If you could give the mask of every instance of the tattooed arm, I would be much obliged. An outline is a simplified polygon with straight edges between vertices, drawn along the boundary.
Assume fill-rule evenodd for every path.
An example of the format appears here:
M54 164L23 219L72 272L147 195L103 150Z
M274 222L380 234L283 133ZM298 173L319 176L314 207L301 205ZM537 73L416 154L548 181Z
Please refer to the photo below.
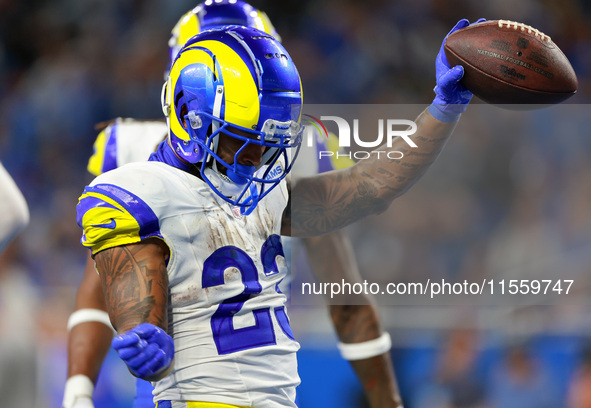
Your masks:
M95 257L96 266L100 276L108 312L113 326L119 333L123 333L142 323L150 323L167 331L167 312L168 280L166 265L169 249L162 240L153 238L134 244L110 248L100 252Z
M165 243L158 239L148 239L139 243L110 248L100 252L94 257L100 275L107 308L113 327L121 334L113 339L113 345L134 376L150 381L158 381L167 375L173 368L174 347L172 339L166 332L168 328L168 277L166 267L166 261L169 255L169 250Z
M412 138L418 147L411 149L403 139L395 140L390 148L384 145L376 149L381 154L372 154L370 159L362 160L353 166L343 170L328 172L317 176L300 179L291 189L290 202L283 216L282 234L303 237L307 237L324 234L344 227L368 215L382 212L388 208L394 199L406 192L425 172L435 160L454 130L456 123L445 123L434 118L429 111L425 109L415 121L418 130ZM391 151L398 151L404 153L404 160L389 159L386 154Z

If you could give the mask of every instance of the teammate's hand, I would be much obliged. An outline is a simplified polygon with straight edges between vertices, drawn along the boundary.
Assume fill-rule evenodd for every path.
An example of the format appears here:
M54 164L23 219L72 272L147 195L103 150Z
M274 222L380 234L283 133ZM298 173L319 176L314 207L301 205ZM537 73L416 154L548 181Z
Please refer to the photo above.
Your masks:
M142 323L126 333L115 337L112 342L113 347L135 376L142 379L150 381L158 380L161 374L170 367L174 356L174 345L172 337L167 334L164 330L150 323Z
M436 59L435 65L436 71L436 85L434 89L436 96L433 102L433 106L439 110L450 122L459 119L459 115L465 111L469 102L472 98L473 94L459 83L463 76L464 72L463 66L458 65L451 68L444 51L444 45L447 38L454 32L470 25L468 19L463 19L458 22L446 36L443 41ZM474 24L486 21L486 19L482 18L473 23Z

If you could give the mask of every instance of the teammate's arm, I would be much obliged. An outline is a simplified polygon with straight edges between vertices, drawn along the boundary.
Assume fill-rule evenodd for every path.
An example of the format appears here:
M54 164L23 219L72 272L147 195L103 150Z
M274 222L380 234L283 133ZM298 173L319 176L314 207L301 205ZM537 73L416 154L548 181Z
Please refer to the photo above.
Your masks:
M80 285L76 296L75 311L71 320L68 342L68 376L79 375L85 375L95 382L98 377L101 365L109 349L113 335L112 327L103 322L87 320L75 325L75 316L80 316L80 311L93 311L95 315L102 312L106 314L106 306L99 276L96 271L93 259L89 256L86 265L84 277Z
M29 221L29 212L27 204L21 192L12 178L0 162L0 253L14 237L26 227Z
M167 311L168 291L168 278L166 264L169 254L169 249L161 239L152 238L136 243L106 249L96 254L95 259L105 297L106 305L112 324L119 334L111 343L136 377L155 382L168 374L172 368L172 361L174 350L172 339L166 332L168 325Z
M76 295L75 310L70 317L68 324L69 333L68 342L68 379L65 387L63 403L63 408L92 407L92 396L102 363L109 350L114 333L109 321L99 276L96 271L94 261L89 254L86 264L84 276Z
M390 344L373 346L377 339L385 338L389 339L389 335L383 332L380 322L377 309L371 296L364 294L357 295L354 304L329 304L331 318L342 346L354 351L363 351L365 355L352 356L346 353L342 353L344 358L348 359L360 380L363 386L367 398L372 408L397 408L402 406L389 351ZM349 239L344 231L338 231L324 236L304 239L307 254L314 272L319 281L331 283L344 281L353 285L362 281Z

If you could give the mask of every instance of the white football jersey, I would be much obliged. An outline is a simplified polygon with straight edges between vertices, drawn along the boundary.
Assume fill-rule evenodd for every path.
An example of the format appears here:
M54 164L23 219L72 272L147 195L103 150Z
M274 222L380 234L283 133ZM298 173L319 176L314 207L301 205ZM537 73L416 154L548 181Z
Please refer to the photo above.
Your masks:
M159 143L163 141L168 135L168 131L166 123L159 121L153 121L117 118L114 122L110 124L99 133L93 147L93 155L90 157L87 168L89 172L95 176L129 163L148 160L150 154L154 152Z
M293 338L285 308L285 295L279 291L278 285L287 273L280 237L281 217L287 202L287 189L284 181L264 198L250 215L242 216L237 208L222 200L200 179L186 172L166 164L152 161L128 164L98 177L87 187L78 204L78 222L84 230L83 243L95 253L111 247L138 242L149 237L160 237L169 246L171 255L167 267L169 278L169 332L174 337L175 349L174 371L164 379L155 383L155 400L212 402L264 408L295 407L295 389L299 383L296 356L299 345Z

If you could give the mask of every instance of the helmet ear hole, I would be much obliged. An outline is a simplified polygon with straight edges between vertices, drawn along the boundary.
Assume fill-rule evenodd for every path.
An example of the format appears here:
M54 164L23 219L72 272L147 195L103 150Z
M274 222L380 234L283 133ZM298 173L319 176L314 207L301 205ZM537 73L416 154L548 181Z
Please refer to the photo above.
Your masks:
M185 117L188 113L188 110L187 105L185 102L180 108L180 113L181 117L180 117L182 125L186 128L187 128L186 120Z

